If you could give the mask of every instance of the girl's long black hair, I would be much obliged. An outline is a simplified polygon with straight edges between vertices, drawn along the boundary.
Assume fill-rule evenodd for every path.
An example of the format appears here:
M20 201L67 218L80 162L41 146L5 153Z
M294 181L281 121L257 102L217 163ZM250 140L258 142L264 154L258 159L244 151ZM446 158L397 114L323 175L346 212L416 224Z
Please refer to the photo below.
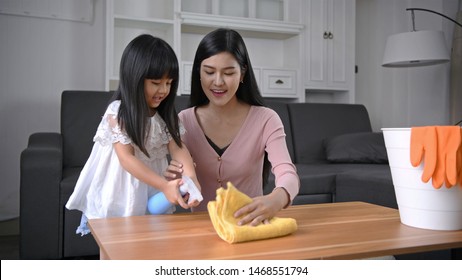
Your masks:
M170 45L161 39L147 34L144 34L137 37L130 42L123 52L120 65L119 86L111 100L121 100L118 116L118 121L121 126L126 132L134 144L138 146L141 151L149 157L145 147L145 142L149 132L149 114L150 110L146 102L144 90L144 85L145 79L159 79L166 77L173 80L170 89L169 93L156 110L165 122L169 133L177 144L181 147L181 140L179 131L178 116L174 106L175 99L178 87L179 77L179 69L177 57Z
M201 41L198 46L194 59L191 78L191 85L190 106L199 106L207 104L209 101L202 88L200 81L200 69L202 61L212 56L225 52L229 53L234 56L240 66L241 70L244 74L243 82L239 86L236 95L238 99L248 104L258 106L264 106L264 100L261 94L253 71L251 62L243 39L237 31L225 28L219 28L207 34ZM268 159L267 153L265 153L262 178L264 187L267 183L271 165Z

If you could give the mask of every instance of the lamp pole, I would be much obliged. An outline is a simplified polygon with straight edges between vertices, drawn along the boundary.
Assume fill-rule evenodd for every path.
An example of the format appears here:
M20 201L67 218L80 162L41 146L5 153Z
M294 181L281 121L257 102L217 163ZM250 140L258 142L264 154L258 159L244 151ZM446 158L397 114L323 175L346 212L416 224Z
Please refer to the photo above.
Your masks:
M453 122L457 120L462 114L462 110L459 108L460 104L459 104L462 99L462 92L461 94L462 87L461 83L457 77L460 75L461 67L458 62L461 58L461 47L457 47L456 43L456 39L460 45L460 39L454 37L453 46L452 60L451 69L451 88L450 92L451 104L451 117ZM415 18L414 11L421 11L433 13L445 18L449 20L454 23L460 27L462 27L462 24L455 20L441 13L432 10L420 8L407 8L406 11L411 11L412 15L412 25L413 31L416 31L415 26ZM459 126L462 122L461 120L454 124ZM455 34L460 34L460 32L458 33L455 32Z
M433 13L441 16L453 22L459 26L462 27L462 24L451 18L443 14L432 10L420 8L408 8L405 10L410 11L411 11L412 15L413 27L413 31L415 31L414 18L414 11L423 11Z

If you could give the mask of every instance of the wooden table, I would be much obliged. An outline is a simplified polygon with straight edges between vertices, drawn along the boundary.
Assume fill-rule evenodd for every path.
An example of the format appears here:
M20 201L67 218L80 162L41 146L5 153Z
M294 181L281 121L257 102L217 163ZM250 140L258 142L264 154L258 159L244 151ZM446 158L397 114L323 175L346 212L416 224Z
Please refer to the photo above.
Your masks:
M403 254L462 247L462 231L440 231L419 229L407 226L400 222L398 210L361 202L345 202L324 204L292 206L278 213L278 217L291 217L297 219L298 229L295 233L284 237L234 244L228 244L217 236L207 212L152 216L153 215L120 218L94 219L89 221L90 228L100 248L100 258L105 259L198 259L354 259Z

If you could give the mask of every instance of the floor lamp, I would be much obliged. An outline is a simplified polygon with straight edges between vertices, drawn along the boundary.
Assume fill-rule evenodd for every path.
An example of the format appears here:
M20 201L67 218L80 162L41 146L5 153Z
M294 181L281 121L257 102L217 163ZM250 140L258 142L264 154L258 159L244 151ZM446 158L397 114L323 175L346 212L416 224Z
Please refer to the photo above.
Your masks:
M407 8L406 10L411 12L413 30L410 32L395 34L388 37L385 50L382 67L413 67L433 65L451 61L451 87L450 92L451 112L451 120L458 125L462 123L462 31L462 12L458 13L458 21L438 12L426 9L416 8ZM433 13L448 19L456 24L453 38L452 54L450 55L445 42L444 33L441 31L425 30L421 31L416 31L415 26L415 18L414 11L421 11Z
M460 125L462 121L462 27L456 26L454 30L451 60L451 73L450 96L450 104L451 121L456 124ZM462 11L457 12L457 21L462 23Z

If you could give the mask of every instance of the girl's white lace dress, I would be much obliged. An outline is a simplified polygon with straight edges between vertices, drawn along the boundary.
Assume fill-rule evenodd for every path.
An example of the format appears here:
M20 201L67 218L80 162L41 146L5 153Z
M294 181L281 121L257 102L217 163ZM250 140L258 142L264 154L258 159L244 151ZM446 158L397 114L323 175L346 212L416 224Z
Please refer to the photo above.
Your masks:
M147 214L147 199L160 191L140 181L122 168L112 144L118 142L125 144L132 142L125 132L121 130L117 122L117 115L120 104L119 99L109 105L98 127L94 140L94 144L91 154L84 167L76 184L74 191L66 205L66 208L81 210L87 219L98 218L143 215ZM168 131L165 123L158 113L150 118L150 129L145 145L150 157L149 158L134 144L135 156L156 172L161 175L168 165L167 156L168 150L167 145L172 138ZM184 135L184 128L180 125L180 133ZM175 211L173 206L170 212Z

